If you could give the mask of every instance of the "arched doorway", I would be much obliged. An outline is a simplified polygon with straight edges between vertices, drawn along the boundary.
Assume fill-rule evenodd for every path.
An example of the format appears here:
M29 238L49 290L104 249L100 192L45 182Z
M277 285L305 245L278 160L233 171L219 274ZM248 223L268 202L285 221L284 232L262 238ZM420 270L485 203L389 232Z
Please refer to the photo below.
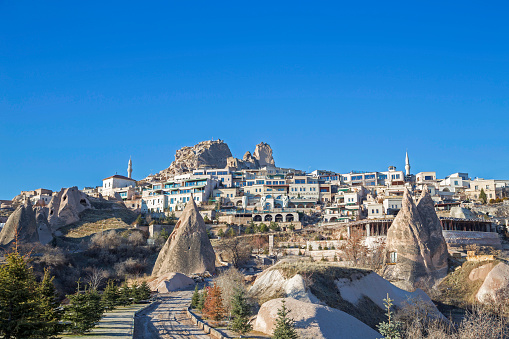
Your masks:
M283 216L280 214L276 214L275 218L275 222L283 222Z
M291 214L287 214L286 217L286 222L290 222L294 221L294 216Z
M272 221L272 215L268 214L266 216L265 214L264 221L268 221L268 222Z
M255 215L253 219L255 221L262 221L262 219L261 215Z

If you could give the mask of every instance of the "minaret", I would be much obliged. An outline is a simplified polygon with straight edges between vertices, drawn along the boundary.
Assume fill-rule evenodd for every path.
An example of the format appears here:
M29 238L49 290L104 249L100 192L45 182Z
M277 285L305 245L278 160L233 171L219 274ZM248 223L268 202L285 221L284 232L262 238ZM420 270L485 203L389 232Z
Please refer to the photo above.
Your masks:
M132 174L132 163L131 156L128 163L128 168L127 170L128 174L128 178L131 178Z
M406 176L410 176L410 167L411 169L409 161L408 152L406 152L405 166Z

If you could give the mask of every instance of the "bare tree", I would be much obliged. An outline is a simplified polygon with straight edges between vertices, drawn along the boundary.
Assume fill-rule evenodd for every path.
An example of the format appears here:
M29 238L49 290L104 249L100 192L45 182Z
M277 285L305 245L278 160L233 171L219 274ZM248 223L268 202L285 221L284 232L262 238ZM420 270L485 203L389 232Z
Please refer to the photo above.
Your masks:
M232 238L224 239L218 243L217 250L223 253L232 264L235 267L239 267L239 265L248 260L251 254L252 250L251 244L243 238L237 237Z
M232 310L232 299L237 290L242 289L245 293L247 289L243 274L236 268L232 267L225 271L220 274L214 281L221 290L221 294L223 301L223 305L227 313L230 314Z
M88 271L85 282L86 281L91 289L93 289L97 290L105 279L107 272L104 270L94 267L86 269L88 270Z

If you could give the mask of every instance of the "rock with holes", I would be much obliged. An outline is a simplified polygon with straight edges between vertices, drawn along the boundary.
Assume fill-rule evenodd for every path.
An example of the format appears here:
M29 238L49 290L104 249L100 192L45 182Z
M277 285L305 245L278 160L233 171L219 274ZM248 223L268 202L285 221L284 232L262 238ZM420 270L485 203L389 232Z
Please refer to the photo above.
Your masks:
M87 195L80 191L75 187L63 188L58 193L54 195L48 207L48 222L52 230L54 231L62 227L80 221L79 214L85 210L92 208L92 207Z
M207 271L211 273L215 273L215 254L207 234L205 224L193 199L187 203L187 204L173 231L162 248L159 254L152 272L152 276L160 276L171 272L175 272L190 275L196 273L200 274Z
M253 154L253 156L261 167L268 166L275 166L275 162L272 154L273 152L270 145L266 143L262 142L258 144L257 143L255 150Z
M48 222L48 208L41 206L35 206L34 208L36 221L37 231L39 238L39 242L44 245L47 244L53 240L52 232Z
M406 188L402 202L402 207L388 231L386 248L388 261L384 268L383 277L399 287L408 291L413 291L417 288L428 289L432 287L447 275L447 261L448 255L447 248L440 224L433 207L431 199L425 192L421 198L417 207L415 204L410 193Z
M36 216L32 205L31 204L28 198L23 204L19 206L9 217L6 223L0 233L0 246L7 246L13 243L16 239L20 243L34 242L39 241L39 236L37 231Z

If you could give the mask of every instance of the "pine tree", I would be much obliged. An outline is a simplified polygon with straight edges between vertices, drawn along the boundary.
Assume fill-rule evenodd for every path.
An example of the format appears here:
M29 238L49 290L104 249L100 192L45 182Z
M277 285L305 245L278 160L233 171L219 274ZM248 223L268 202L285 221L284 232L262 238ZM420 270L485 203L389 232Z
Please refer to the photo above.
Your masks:
M213 321L218 321L224 318L225 314L225 310L223 304L220 287L215 284L208 288L207 295L204 304L203 310L203 314L210 319L215 320Z
M140 294L139 284L135 281L136 282L133 282L130 288L130 293L132 302L134 303L138 303L142 300Z
M398 322L393 320L394 313L392 312L393 300L389 298L389 296L387 293L387 297L388 298L384 299L384 303L386 310L386 315L388 319L387 322L383 322L377 325L379 332L383 335L385 339L402 339L401 332L401 324Z
M198 288L198 283L197 285L196 283L195 288L191 301L191 308L195 309L199 307L198 306L200 299L200 294Z
M89 288L84 291L79 291L79 283L77 293L67 296L71 303L65 308L64 319L69 322L69 331L73 333L80 334L88 331L95 326L96 323L101 319L103 311L104 310L101 304L101 297L97 291Z
M132 303L131 298L132 296L131 289L128 285L126 281L125 281L120 288L119 293L118 301L118 305L123 306L127 306L131 304Z
M486 204L487 200L487 196L484 190L484 189L481 188L481 190L479 196L479 200L484 204Z
M139 287L139 293L141 300L148 300L151 296L151 290L147 282L145 281L143 281Z
M52 327L55 323L52 321L58 316L53 307L54 300L50 300L46 297L45 292L49 296L52 290L49 285L53 283L48 272L42 284L38 284L32 269L26 262L29 258L18 253L16 247L15 251L6 255L6 263L0 266L0 337L7 338L50 338L55 334ZM49 319L52 322L46 326Z
M53 283L54 277L50 276L49 270L45 269L43 278L39 286L40 298L39 306L41 311L41 314L44 324L41 329L47 336L52 338L54 337L63 331L63 327L60 323L62 315L59 304L56 297L56 291Z
M297 339L298 337L297 333L294 326L294 320L287 317L290 312L286 307L284 298L282 301L282 305L280 309L278 309L278 318L276 321L276 327L273 334L273 339Z
M201 312L202 311L203 311L204 306L206 298L207 298L207 288L205 287L200 294L200 297L197 309Z
M113 310L118 304L119 294L119 290L114 281L110 280L109 280L106 287L103 292L101 299L102 304L105 309L109 310Z
M249 318L251 315L251 309L249 305L246 300L244 291L239 288L234 295L232 299L232 309L231 314L233 318L230 324L230 328L238 334L243 335L251 331L253 326L249 322Z

